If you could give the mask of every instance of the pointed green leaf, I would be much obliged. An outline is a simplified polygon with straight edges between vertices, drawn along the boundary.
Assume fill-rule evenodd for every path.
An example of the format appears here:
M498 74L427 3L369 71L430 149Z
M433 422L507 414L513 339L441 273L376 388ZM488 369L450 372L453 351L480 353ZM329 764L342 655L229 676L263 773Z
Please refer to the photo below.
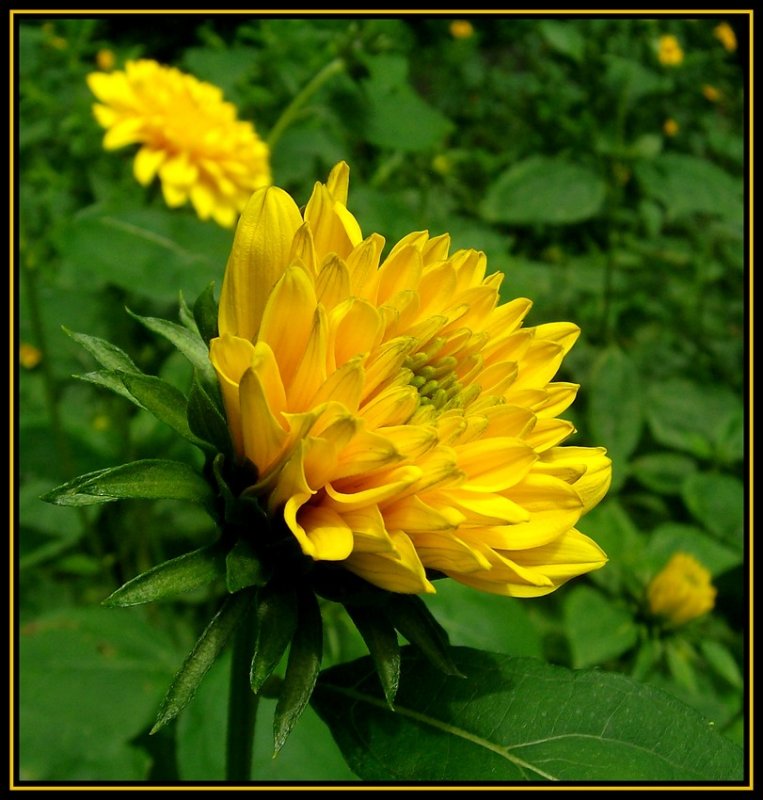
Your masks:
M394 713L386 704L368 657L323 671L311 702L329 728L353 771L365 781L647 781L741 781L744 773L744 752L717 732L710 721L668 694L615 673L598 670L573 671L532 659L453 647L453 658L467 680L444 676L412 648L402 649L401 679Z
M115 345L103 339L72 331L64 327L63 331L84 348L105 368L109 370L120 370L130 372L141 372L127 354Z
M205 585L225 575L225 552L217 545L211 545L186 554L158 565L130 580L103 601L102 605L112 607L126 607L173 597Z
M387 703L390 708L394 708L394 702L398 687L400 675L400 649L395 629L383 611L376 608L347 605L346 609L365 642L379 677Z
M148 459L96 471L82 475L48 492L40 499L59 505L87 505L114 501L127 498L146 499L163 499L186 500L212 507L214 495L208 483L187 464L168 460Z
M155 733L176 717L191 700L197 688L234 631L246 616L252 601L252 592L240 592L227 598L218 612L206 628L176 675L158 713L156 722L150 732Z
M716 673L725 679L729 684L735 688L740 689L744 688L744 679L740 667L732 654L727 647L719 642L708 639L704 639L700 644L700 648L704 657Z
M133 403L140 405L126 387L121 377L124 373L112 370L105 369L72 376L80 380L94 384L108 389L121 396Z
M309 590L300 596L297 620L297 627L291 644L284 681L274 716L274 755L279 752L309 701L319 674L322 655L322 621L317 599Z
M271 574L260 561L250 543L243 539L239 539L227 555L225 561L226 584L229 592L233 593L242 589L252 586L265 586Z
M209 444L195 435L190 429L186 412L188 402L183 394L175 387L158 377L149 375L132 373L121 373L120 377L125 386L138 403L142 407L162 422L168 425L187 440L204 449L212 449Z
M199 296L195 302L193 308L193 314L199 331L202 338L208 346L211 339L218 336L218 304L214 297L215 282L211 282L208 286Z
M284 587L271 585L267 586L258 594L256 612L257 630L254 653L251 666L250 677L251 689L258 694L262 686L274 670L292 639L297 625L297 597L292 587Z
M414 595L391 595L384 609L387 616L396 629L410 642L419 648L431 663L446 674L462 677L452 659L449 650L450 646L447 632L437 621L422 599Z
M209 382L216 382L216 377L210 361L208 347L200 337L186 328L168 320L154 317L144 317L136 314L128 309L128 313L150 330L163 336L171 342Z
M195 335L199 333L192 309L187 304L184 294L181 289L179 293L179 318L184 327L190 331Z
M195 370L188 398L187 415L187 423L190 431L201 439L213 446L218 451L228 455L232 455L232 445L226 421L211 391L207 389L199 378L199 372Z

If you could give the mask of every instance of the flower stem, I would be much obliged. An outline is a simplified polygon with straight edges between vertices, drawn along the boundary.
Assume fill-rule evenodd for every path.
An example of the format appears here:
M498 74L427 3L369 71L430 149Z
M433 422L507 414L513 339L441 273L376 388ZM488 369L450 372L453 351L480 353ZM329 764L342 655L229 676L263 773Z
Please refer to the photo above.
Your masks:
M344 59L336 58L323 67L302 89L293 99L277 120L267 137L266 142L272 152L276 143L291 123L295 120L305 103L332 77L345 69Z
M235 634L230 673L226 759L226 780L236 782L249 782L251 777L252 756L258 696L252 692L250 684L250 664L253 653L255 630L251 613L241 621Z

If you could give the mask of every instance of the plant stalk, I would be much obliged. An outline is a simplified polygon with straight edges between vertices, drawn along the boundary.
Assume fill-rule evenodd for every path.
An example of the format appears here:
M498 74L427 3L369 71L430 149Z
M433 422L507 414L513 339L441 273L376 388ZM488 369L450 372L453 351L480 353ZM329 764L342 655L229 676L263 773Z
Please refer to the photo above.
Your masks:
M231 782L246 783L251 782L251 772L256 715L259 697L252 692L250 684L250 666L254 647L255 629L253 616L251 612L244 617L235 633L230 673L226 754L226 779Z

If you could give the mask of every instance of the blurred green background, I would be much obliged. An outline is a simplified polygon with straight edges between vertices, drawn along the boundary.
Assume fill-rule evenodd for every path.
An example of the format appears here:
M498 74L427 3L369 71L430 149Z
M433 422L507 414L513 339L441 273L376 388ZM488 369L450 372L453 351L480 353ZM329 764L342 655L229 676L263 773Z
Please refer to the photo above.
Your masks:
M150 739L147 734L169 681L216 606L218 594L204 590L156 607L106 611L98 605L118 585L161 561L214 540L202 511L174 503L133 501L78 509L45 505L38 496L78 474L148 456L197 461L195 450L125 400L71 377L94 369L92 359L61 331L63 327L112 340L132 355L139 367L188 389L189 365L124 311L176 319L179 290L189 303L213 280L220 284L233 232L198 220L190 207L168 210L156 183L145 190L131 176L135 147L106 153L84 77L112 54L117 70L130 58L153 58L217 85L265 138L291 100L327 64L340 57L346 68L312 97L273 148L273 178L302 204L336 161L351 164L350 206L366 234L379 231L390 245L412 229L451 233L455 246L485 250L490 271L504 271L503 299L526 295L535 302L527 324L572 320L584 331L559 375L582 386L568 417L580 430L569 443L607 446L614 463L613 487L604 502L580 523L611 557L608 566L544 598L524 601L489 596L443 581L428 603L456 644L537 657L574 668L599 666L657 685L707 715L720 731L741 745L744 738L747 609L745 551L746 350L744 209L748 17L618 18L435 17L262 19L250 16L126 15L89 19L17 15L19 229L18 292L18 610L20 630L20 776L22 780L221 780L227 690L225 662L218 663L178 722ZM258 729L254 775L264 781L353 780L322 722L309 710L277 760L269 758L270 706L266 702ZM649 616L644 594L649 581L677 550L692 554L711 572L718 594L713 612L672 632ZM326 604L326 666L359 656L365 649L340 608ZM682 51L676 64L660 61L660 37L674 35Z

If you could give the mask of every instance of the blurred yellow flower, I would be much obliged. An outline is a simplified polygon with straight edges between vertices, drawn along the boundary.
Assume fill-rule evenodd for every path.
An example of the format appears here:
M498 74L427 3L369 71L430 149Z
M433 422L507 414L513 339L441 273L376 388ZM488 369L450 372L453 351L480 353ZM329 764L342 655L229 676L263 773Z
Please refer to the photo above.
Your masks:
M467 585L498 594L527 597L547 594L571 578L602 567L608 559L596 543L575 528L580 517L602 499L611 481L611 463L604 449L560 445L574 430L572 423L557 418L573 401L578 385L551 380L580 332L576 325L563 322L521 327L532 302L523 297L499 306L500 273L486 275L486 255L473 249L450 252L450 236L410 232L382 258L385 240L376 232L364 238L359 224L347 207L349 169L343 161L333 169L326 184L317 183L303 213L288 193L275 186L255 192L240 218L222 287L219 310L219 337L211 341L210 357L219 378L229 428L240 465L251 464L255 476L245 494L257 497L269 515L293 535L303 554L317 561L335 562L380 588L403 593L435 592L427 570L441 572Z
M658 59L660 63L666 66L675 66L681 64L684 57L684 53L677 39L674 35L666 35L660 36L658 44Z
M42 359L42 353L40 349L33 345L22 341L19 346L19 362L21 366L27 369L32 369L38 365Z
M88 85L99 101L93 108L97 121L107 130L103 142L105 149L115 149L134 143L142 143L134 162L134 176L143 185L149 184L158 173L165 200L170 207L182 206L190 199L200 219L212 218L223 226L232 227L253 190L270 184L269 155L267 145L261 141L251 123L238 120L236 108L224 100L220 89L174 68L163 66L152 60L127 61L125 70L110 73L96 72L87 76Z
M96 63L99 69L105 71L109 71L113 69L116 63L116 58L113 52L108 49L100 49L96 55Z
M710 572L692 556L686 553L679 552L674 554L663 570L654 577L647 589L647 596L651 613L656 616L665 618L672 626L680 626L704 614L713 608L717 590L712 585Z
M728 52L734 52L737 48L737 41L735 33L732 27L727 22L723 22L714 28L714 35Z
M702 93L707 100L714 103L719 101L721 97L721 92L717 89L711 85L706 84L702 86Z
M663 124L663 131L666 136L672 137L676 135L679 131L679 125L673 118L667 118Z
M474 26L467 20L460 19L458 20L453 20L450 24L449 29L451 34L454 38L461 39L470 38L474 33Z

